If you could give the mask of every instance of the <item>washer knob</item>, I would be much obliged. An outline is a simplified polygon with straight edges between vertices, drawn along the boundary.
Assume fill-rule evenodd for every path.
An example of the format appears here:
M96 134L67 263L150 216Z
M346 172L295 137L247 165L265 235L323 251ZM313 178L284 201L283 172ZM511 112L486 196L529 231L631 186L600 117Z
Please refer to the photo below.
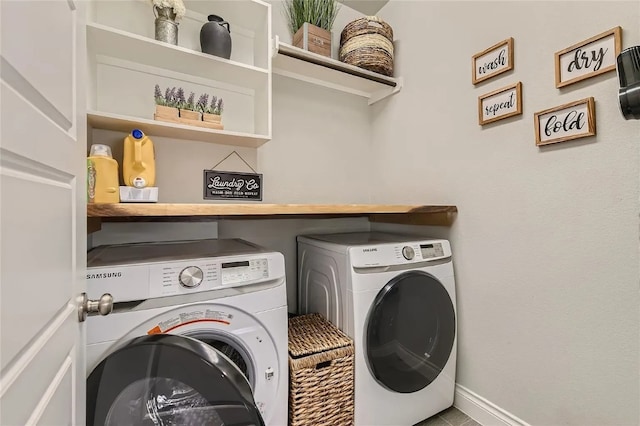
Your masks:
M405 259L410 260L411 260L414 258L415 254L414 250L412 247L408 246L404 246L402 250L402 253Z
M182 270L179 275L179 280L181 285L188 288L194 288L200 285L203 280L203 271L199 268L194 266L190 266Z

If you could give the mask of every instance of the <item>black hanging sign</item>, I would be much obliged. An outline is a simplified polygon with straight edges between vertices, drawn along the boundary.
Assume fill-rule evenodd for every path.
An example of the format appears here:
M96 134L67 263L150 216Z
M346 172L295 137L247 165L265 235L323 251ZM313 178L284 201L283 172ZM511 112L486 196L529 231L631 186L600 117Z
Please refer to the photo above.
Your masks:
M213 170L204 170L203 176L204 178L203 187L205 200L243 200L262 201L262 174L230 172Z

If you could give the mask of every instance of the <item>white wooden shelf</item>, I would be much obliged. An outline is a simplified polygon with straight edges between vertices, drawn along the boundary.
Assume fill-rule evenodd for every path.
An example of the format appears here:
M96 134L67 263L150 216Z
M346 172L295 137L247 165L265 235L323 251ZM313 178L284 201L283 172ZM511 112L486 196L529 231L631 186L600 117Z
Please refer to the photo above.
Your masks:
M211 80L222 81L229 84L247 88L262 90L268 83L269 70L233 61L185 48L157 41L149 38L96 23L87 23L87 41L92 54L112 57L137 63L148 66L165 69Z
M274 40L273 73L297 79L322 86L346 92L367 98L370 105L391 95L398 92L402 86L402 79L389 77L357 67L280 42L277 35Z
M88 111L87 115L89 126L95 129L104 129L129 133L132 129L137 128L151 136L156 136L221 144L256 148L271 140L269 136L223 130L208 129L135 117L129 117L117 114L93 111Z

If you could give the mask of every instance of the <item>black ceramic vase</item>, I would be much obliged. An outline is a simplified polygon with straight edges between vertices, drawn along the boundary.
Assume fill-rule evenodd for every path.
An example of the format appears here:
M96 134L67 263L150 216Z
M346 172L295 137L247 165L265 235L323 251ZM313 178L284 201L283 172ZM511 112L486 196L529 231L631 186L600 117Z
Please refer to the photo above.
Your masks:
M201 52L229 59L231 55L231 51L232 45L230 33L230 25L222 17L215 15L208 15L208 22L203 25L200 32Z

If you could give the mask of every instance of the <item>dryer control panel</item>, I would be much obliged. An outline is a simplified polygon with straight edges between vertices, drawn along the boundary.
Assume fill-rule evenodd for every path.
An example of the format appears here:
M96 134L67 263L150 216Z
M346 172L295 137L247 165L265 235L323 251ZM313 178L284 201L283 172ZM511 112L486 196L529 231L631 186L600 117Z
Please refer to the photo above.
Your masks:
M430 240L423 241L370 245L366 245L350 247L349 251L353 267L357 268L378 267L382 267L440 260L451 257L451 249L448 241L444 240Z

